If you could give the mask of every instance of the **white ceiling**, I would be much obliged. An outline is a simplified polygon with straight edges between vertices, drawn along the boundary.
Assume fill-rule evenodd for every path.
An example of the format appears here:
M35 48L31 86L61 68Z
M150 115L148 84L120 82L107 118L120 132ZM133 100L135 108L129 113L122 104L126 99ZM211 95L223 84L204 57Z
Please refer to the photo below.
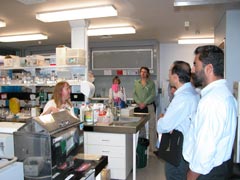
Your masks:
M177 38L190 37L214 37L214 29L226 11L226 9L240 9L240 2L203 5L180 7L174 7L174 0L33 0L40 3L26 5L16 0L0 0L0 19L6 22L7 26L3 28L0 28L0 36L16 34L37 33L41 32L48 35L48 40L44 40L41 42L36 41L12 43L0 43L0 48L6 47L19 48L23 48L29 46L44 45L52 45L69 44L71 40L71 31L69 22L44 23L35 19L35 14L39 12L50 11L62 9L111 4L114 5L118 12L118 17L103 18L93 19L89 20L90 26L97 26L109 24L128 24L133 25L136 29L136 34L132 35L117 35L110 37L89 37L89 42L128 40L144 40L155 39L162 43L170 43L177 42ZM190 21L190 26L188 29L184 27L184 21Z

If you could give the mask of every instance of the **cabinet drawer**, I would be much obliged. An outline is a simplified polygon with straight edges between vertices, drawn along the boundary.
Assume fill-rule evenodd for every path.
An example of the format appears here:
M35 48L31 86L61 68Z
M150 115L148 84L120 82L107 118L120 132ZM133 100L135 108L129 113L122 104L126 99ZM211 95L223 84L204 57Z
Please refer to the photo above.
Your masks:
M113 168L111 170L110 168L110 173L111 179L127 179L128 176L130 172L130 169L129 171L125 169Z
M112 146L121 146L125 147L126 143L126 135L124 134L105 133L88 132L84 132L84 142L87 144L103 145Z
M84 148L84 152L90 154L105 155L111 157L119 157L125 159L126 155L125 148L123 147L115 147L107 146L91 145L86 145L85 143Z

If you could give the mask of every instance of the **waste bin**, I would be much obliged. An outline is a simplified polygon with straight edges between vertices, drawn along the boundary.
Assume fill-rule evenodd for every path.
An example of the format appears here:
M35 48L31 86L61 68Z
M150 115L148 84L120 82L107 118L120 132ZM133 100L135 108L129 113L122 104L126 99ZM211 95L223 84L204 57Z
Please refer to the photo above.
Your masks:
M140 137L138 140L137 148L137 152L136 155L137 153L136 162L137 163L136 166L138 168L144 168L146 166L147 162L147 148L149 145L149 140L145 138Z

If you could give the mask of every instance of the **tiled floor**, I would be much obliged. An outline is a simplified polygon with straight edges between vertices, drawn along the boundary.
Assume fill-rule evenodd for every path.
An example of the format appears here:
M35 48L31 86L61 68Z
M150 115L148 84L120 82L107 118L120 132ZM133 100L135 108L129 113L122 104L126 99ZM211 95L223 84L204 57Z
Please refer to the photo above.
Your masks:
M149 155L148 163L146 167L145 168L137 169L136 176L136 180L166 180L164 170L164 161L160 160L154 155ZM132 173L130 173L127 179L128 180L132 180Z
M137 169L136 178L136 180L166 180L164 169L164 161L160 160L154 155L149 155L148 165L144 168L140 169ZM240 180L240 164L234 164L233 171L233 175L231 179L229 180ZM132 180L132 173L130 173L127 179L128 180Z

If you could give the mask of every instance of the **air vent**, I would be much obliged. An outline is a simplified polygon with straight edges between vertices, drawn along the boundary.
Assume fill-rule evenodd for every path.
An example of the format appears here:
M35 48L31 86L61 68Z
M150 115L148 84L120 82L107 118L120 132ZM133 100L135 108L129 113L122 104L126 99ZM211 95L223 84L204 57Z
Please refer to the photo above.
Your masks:
M46 2L46 0L16 0L26 5L30 5L35 4Z

